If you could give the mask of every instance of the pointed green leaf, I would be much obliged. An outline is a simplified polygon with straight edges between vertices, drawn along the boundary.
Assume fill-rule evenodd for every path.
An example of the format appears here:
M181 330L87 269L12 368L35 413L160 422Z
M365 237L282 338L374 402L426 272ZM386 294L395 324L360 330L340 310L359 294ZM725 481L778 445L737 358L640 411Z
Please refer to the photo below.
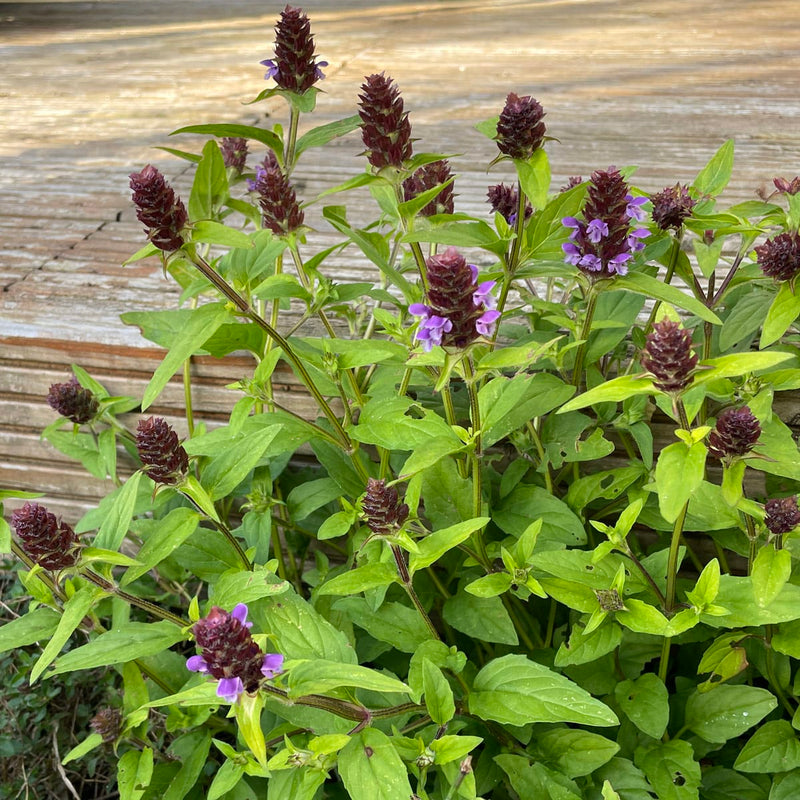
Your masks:
M406 768L386 734L374 727L368 727L352 737L349 743L339 754L338 768L349 797L353 800L409 800L413 793L410 785Z

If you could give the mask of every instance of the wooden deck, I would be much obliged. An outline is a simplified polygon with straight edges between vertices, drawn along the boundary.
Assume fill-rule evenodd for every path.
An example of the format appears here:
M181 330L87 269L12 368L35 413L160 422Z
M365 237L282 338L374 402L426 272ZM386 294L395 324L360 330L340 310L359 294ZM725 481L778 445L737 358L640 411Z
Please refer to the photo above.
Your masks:
M283 115L282 104L243 106L264 87L259 60L272 56L273 23L284 4L250 0L112 0L0 3L0 98L0 298L0 486L45 491L47 504L73 521L109 489L39 441L39 431L54 418L43 398L50 383L67 379L70 363L77 362L116 393L139 395L163 353L117 319L123 311L175 307L176 294L153 262L122 268L120 263L145 242L129 202L128 174L152 161L185 191L191 178L185 164L152 147L167 145L189 148L199 140L170 140L167 133L183 125L219 121L255 122L265 110ZM774 176L800 173L800 10L793 0L728 0L725 5L691 0L634 0L624 3L595 0L435 0L412 3L323 0L306 3L320 56L330 61L314 124L353 114L359 85L366 74L385 70L400 84L420 149L464 153L456 186L459 209L484 215L485 188L505 176L502 171L485 174L495 148L472 129L473 124L500 111L507 91L534 95L545 106L555 184L609 165L640 165L635 182L648 191L691 178L727 137L736 139L737 159L728 199L748 199ZM325 161L306 160L298 174L305 198L361 170L359 137L354 133L327 150ZM222 419L229 404L223 386L241 375L246 362L237 358L196 360L198 415ZM182 393L178 384L167 389L153 411L171 416L181 407ZM333 265L339 278L357 278L366 268L344 259ZM320 223L311 245L335 240Z

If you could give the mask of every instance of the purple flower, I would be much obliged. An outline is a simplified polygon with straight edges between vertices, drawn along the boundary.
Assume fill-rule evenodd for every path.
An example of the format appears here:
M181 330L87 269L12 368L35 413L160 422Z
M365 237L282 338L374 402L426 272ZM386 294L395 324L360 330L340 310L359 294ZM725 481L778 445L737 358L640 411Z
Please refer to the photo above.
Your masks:
M500 312L496 310L488 310L476 320L475 325L477 332L484 336L489 336L493 334L496 322L501 316Z
M203 652L188 659L186 665L190 671L209 674L218 680L217 695L227 702L234 703L242 693L256 691L261 680L274 678L281 671L284 658L282 654L264 654L253 640L249 632L252 623L247 621L248 608L241 602L229 613L215 606L211 610L206 618L200 620L193 626L197 644L203 648Z
M473 294L473 304L476 306L482 306L488 310L496 309L497 303L497 299L490 293L496 284L496 281L484 281L478 285L478 287Z
M595 243L599 243L602 239L604 237L608 235L608 225L600 219L593 219L586 225L586 235L590 242Z
M302 94L309 90L316 82L324 77L320 67L327 66L328 62L315 60L315 45L307 15L301 9L287 5L282 12L276 25L275 58L263 60L261 64L267 67L265 79L274 79L280 89Z
M634 219L638 221L643 221L646 217L646 212L641 208L649 199L645 197L633 197L630 193L625 197L628 202L626 209L626 214L630 219Z

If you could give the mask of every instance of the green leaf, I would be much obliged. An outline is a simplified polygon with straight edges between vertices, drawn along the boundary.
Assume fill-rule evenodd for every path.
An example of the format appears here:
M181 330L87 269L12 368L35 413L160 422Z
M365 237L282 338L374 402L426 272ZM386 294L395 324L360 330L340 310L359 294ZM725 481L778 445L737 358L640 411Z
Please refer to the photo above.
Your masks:
M392 398L379 397L370 401L365 405L359 418L359 424L351 430L351 436L358 441L394 450L420 450L435 440L448 439L459 446L463 445L446 421L430 410L426 410L407 398L396 397ZM418 416L409 416L412 411Z
M286 499L291 519L295 521L300 521L306 518L313 512L341 496L341 488L330 478L321 478L316 480L307 481L295 487L289 494Z
M716 196L727 186L731 176L734 160L734 140L727 140L721 146L695 179L692 185L698 194Z
M547 203L547 197L551 179L550 167L545 149L537 149L529 160L523 160L515 159L514 162L522 189L533 207L539 209L544 208Z
M174 131L169 135L175 135L184 133L210 135L218 137L240 137L261 142L274 152L281 161L283 157L283 146L281 138L273 131L246 125L222 123L186 126Z
M764 348L780 339L789 327L797 318L800 313L800 294L795 294L791 281L783 281L780 286L778 292L768 310L763 325L759 347Z
M425 446L414 451L403 464L399 471L399 478L406 479L434 465L447 456L462 450L464 445L451 431L449 435L430 440Z
M87 644L73 649L56 660L53 675L115 664L119 664L160 653L186 638L184 632L172 622L161 621L155 623L129 622L100 635Z
M353 624L363 628L371 636L379 641L389 643L401 652L414 653L423 642L431 639L432 634L416 610L398 602L385 602L376 612L366 600L359 597L347 597L335 603L334 610L344 612Z
M101 735L97 733L91 733L88 737L70 750L61 760L61 764L64 765L73 761L81 758L92 750L103 744L103 739Z
M752 566L751 577L753 588L753 594L758 605L762 608L767 607L779 594L790 577L792 569L792 561L791 554L786 550L776 550L771 543L761 547Z
M513 583L513 578L508 572L499 572L485 575L473 581L465 586L466 592L477 597L492 597L500 595L504 593L510 589Z
M184 734L176 739L170 746L169 750L181 760L181 767L170 783L165 793L159 796L164 800L182 800L195 785L207 761L211 740L211 733L205 730L195 730Z
M221 454L215 455L203 469L201 475L202 484L213 501L229 495L245 478L264 456L268 448L281 430L283 426L272 424L273 420L266 420L263 426L254 430L251 426L236 433L231 432L227 447Z
M687 741L673 740L665 743L658 742L638 749L635 755L636 763L643 771L657 793L659 800L697 800L699 787L701 782L701 767L695 760L692 747Z
M295 156L299 157L301 153L310 148L323 146L336 138L343 136L359 127L362 119L357 114L313 128L297 139L295 147Z
M504 754L495 757L494 762L507 774L512 787L519 797L532 800L542 798L556 798L560 800L581 800L580 790L575 783L559 773L549 769L541 763L530 764L529 758L515 755Z
M20 647L24 647L50 638L57 629L61 617L57 612L47 607L42 606L3 625L0 629L0 653Z
M266 743L261 721L261 717L265 706L265 695L258 693L254 694L244 693L233 708L234 714L241 737L261 767L266 768L267 762Z
M425 704L429 715L434 723L445 726L455 715L455 707L452 689L438 666L425 657L422 666L422 675Z
M705 305L695 298L676 287L662 282L641 272L631 272L625 276L616 278L613 283L613 288L624 288L653 299L660 300L687 311L708 322L721 325L721 319Z
M730 800L735 797L739 800L767 800L767 790L740 774L730 769L717 766L703 772L702 795L703 800ZM795 794L784 798L784 800L792 800Z
M623 713L646 735L658 739L662 737L669 721L669 694L662 680L652 673L647 673L634 680L626 680L618 684L615 689L615 697Z
M758 290L753 290L740 298L726 318L720 331L719 340L719 349L724 352L755 333L763 323L774 297L774 293ZM725 241L725 237L718 237L720 247ZM699 245L699 240L694 240L695 247Z
M771 352L743 352L700 361L698 365L700 369L694 378L693 385L701 385L721 378L743 376L747 374L772 369L777 365L795 357L793 353ZM711 367L711 369L704 369L704 367Z
M574 778L590 774L613 758L620 749L618 744L598 734L582 730L563 728L556 728L538 733L534 740L534 746L538 756L546 765L564 774L570 778Z
M375 588L387 586L398 580L397 570L393 564L383 563L374 563L361 566L341 574L329 580L318 589L319 595L349 595Z
M102 594L100 590L93 586L84 586L72 595L65 603L62 610L62 615L57 627L31 671L30 681L32 685L56 657L75 630L81 623L91 607Z
M217 772L208 791L207 800L218 800L236 787L239 783L244 773L244 766L234 761L226 760ZM270 781L270 788L275 779ZM295 795L284 795L287 797Z
M496 231L486 222L480 220L458 221L441 224L434 228L421 228L413 231L403 236L401 242L417 242L436 243L458 247L475 247L482 248L499 256L506 252L507 242L499 237Z
M483 739L476 736L465 736L445 735L437 739L436 738L431 742L430 747L435 755L434 763L438 765L445 764L455 761L461 762L469 752L482 743Z
M94 546L99 549L118 550L127 533L132 520L140 482L143 476L142 472L135 472L115 494L113 503L99 529L94 541Z
M790 723L785 720L775 720L766 723L756 731L741 750L734 764L734 768L743 772L764 773L786 772L800 767L800 744Z
M652 395L656 393L652 380L643 374L622 376L602 383L565 403L556 413L562 414L599 403L608 402L618 402L637 395L648 394Z
M353 736L349 744L339 753L338 768L348 795L353 800L409 800L413 793L408 778L406 768L386 734L374 727L368 727Z
M707 692L694 692L687 700L685 714L685 726L707 741L715 743L721 743L739 736L751 727L757 724L777 706L777 700L773 694L765 689L743 685L722 684Z
M677 442L661 450L656 466L655 475L658 491L659 509L664 519L671 523L675 521L683 508L703 480L705 472L707 449L704 443L698 442L689 447L682 442Z
M546 489L538 486L524 484L516 487L501 503L493 515L493 521L506 533L518 538L523 534L533 520L541 518L543 523L538 542L572 546L586 544L586 533L582 522L564 502L550 494Z
M182 507L174 509L163 519L145 521L147 534L145 541L137 555L138 564L129 568L121 580L119 585L124 586L132 582L150 570L170 555L194 533L201 518L199 514L192 509Z
M568 679L521 655L512 654L495 659L482 668L475 678L469 700L470 712L486 720L493 720L504 724L519 725L536 722L572 722L585 725L602 726L616 725L619 721L613 711Z
M193 224L191 228L191 238L193 242L212 244L235 248L250 249L254 247L253 242L249 235L239 230L227 226L217 221L204 219Z
M769 796L769 800L793 800L800 795L800 770L792 770L794 771L777 776L773 782ZM757 797L756 800L762 800L763 794L761 797ZM749 800L749 798L744 799Z
M434 563L446 553L468 539L474 532L483 528L491 521L489 517L477 517L442 529L434 532L417 542L418 547L417 552L411 553L409 561L409 568L412 573L418 570L429 566Z
M225 303L216 302L204 305L192 310L190 318L183 328L181 334L156 370L145 391L142 400L142 411L146 410L155 400L172 377L182 366L184 361L195 353L223 322L230 321L230 316Z
M407 685L395 677L361 666L317 659L313 661L306 661L295 664L288 673L289 698L295 698L310 694L323 694L341 687L348 687L383 693L399 692L407 694L410 690Z
M145 746L141 751L135 750L130 750L123 754L118 763L117 772L118 791L120 800L141 800L153 777L153 752L151 748Z
M622 629L615 623L606 623L587 634L577 625L573 627L568 641L561 644L556 654L554 663L556 667L562 667L587 663L597 660L615 650L622 640Z
M518 641L517 633L508 612L499 597L478 597L460 592L446 600L443 609L443 617L453 628L474 638L493 643L516 645Z
M201 159L196 169L192 188L188 203L189 220L193 222L200 220L209 220L214 217L218 208L222 206L228 194L228 182L226 169L223 157L218 144L212 140L208 140L204 146Z
M275 574L263 567L256 565L252 571L243 571L239 568L227 571L220 576L213 586L210 603L227 610L232 610L236 604L241 603L249 604L266 597L282 595L290 590L290 584L286 581L280 580Z

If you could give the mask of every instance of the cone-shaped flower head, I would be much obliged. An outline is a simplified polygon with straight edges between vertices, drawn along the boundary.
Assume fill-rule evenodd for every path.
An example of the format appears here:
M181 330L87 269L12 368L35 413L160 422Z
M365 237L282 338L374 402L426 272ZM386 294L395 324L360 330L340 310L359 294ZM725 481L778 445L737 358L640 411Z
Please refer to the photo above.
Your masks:
M708 449L710 454L724 461L729 461L734 458L744 456L750 452L757 442L761 433L761 428L759 422L746 405L739 408L729 408L720 413L717 419L715 428L710 433L708 439Z
M132 190L132 200L136 207L137 218L144 224L149 239L155 246L165 252L172 252L181 248L184 242L182 231L188 220L187 211L182 201L178 198L161 173L153 165L148 165L139 173L131 173L130 178L130 186Z
M193 627L196 643L202 650L201 654L190 657L186 666L191 671L207 673L218 680L217 695L228 702L234 703L243 692L255 692L262 680L272 678L280 672L284 660L281 654L264 654L252 638L249 629L253 624L247 621L248 610L246 604L237 604L231 613L214 606L205 618L198 620Z
M491 207L493 213L500 213L509 225L516 225L519 202L518 188L501 183L490 187L487 192L487 199ZM533 210L531 205L526 199L525 208L525 219L529 218L532 214Z
M541 105L531 96L520 97L514 93L509 93L497 124L496 142L501 153L515 159L529 159L541 146L545 137L546 127L543 118L545 114Z
M188 455L180 443L177 434L163 418L151 417L138 423L136 438L136 444L139 455L146 472L152 480L159 484L174 485L180 482L188 473Z
M220 148L225 166L234 169L238 174L244 170L248 153L248 147L247 140L242 137L225 137L221 139Z
M763 244L755 248L758 264L765 276L773 278L777 281L793 280L800 271L800 236L796 233L787 233L780 234Z
M119 737L122 727L122 715L119 709L113 708L103 708L96 713L89 723L92 730L101 736L104 743L108 744L112 743Z
M691 373L697 364L698 358L692 351L691 332L682 328L678 323L668 319L664 319L653 326L653 330L647 337L646 345L641 354L641 363L646 370L653 374L655 387L665 392L680 392L691 382Z
M429 287L425 304L417 303L409 306L410 313L423 318L415 336L428 352L435 344L463 349L481 335L491 335L500 313L496 309L496 301L491 293L496 281L478 282L478 272L476 267L468 264L463 256L453 247L449 247L443 253L430 257L426 262Z
M447 160L440 160L422 166L403 182L404 201L408 201L433 188L442 185L453 177ZM452 214L454 210L453 182L446 186L418 213L422 216L427 217L437 214Z
M305 93L318 81L324 78L322 69L328 62L315 60L315 47L308 17L301 9L287 5L282 12L276 25L275 58L259 62L268 68L264 79L274 79L277 85L281 89L300 94Z
M47 397L48 404L62 416L67 418L77 424L84 424L93 419L98 410L99 406L97 399L91 391L81 386L74 375L68 382L52 384L49 389Z
M768 499L765 504L765 525L772 534L779 535L790 532L800 524L800 512L797 501L797 496L791 496L784 498Z
M398 492L395 487L387 487L385 481L369 478L365 496L362 502L362 506L366 519L366 523L373 533L380 535L387 535L397 532L408 516L409 510L407 504L399 502Z
M412 153L411 126L398 87L389 76L382 73L368 76L361 88L359 110L362 138L369 163L377 170L388 166L400 169Z
M652 216L653 220L662 231L671 228L676 230L680 229L687 218L691 216L692 210L696 202L689 194L687 187L677 184L673 187L668 187L653 195L651 199L653 205Z
M56 571L74 566L79 556L78 548L79 542L77 535L69 525L60 521L44 507L35 503L26 503L12 514L12 524L25 552L42 567L49 570Z
M581 184L583 180L581 176L570 176L568 179L566 184L560 188L559 192L565 192Z
M778 192L784 193L792 196L800 193L800 176L797 176L789 180L782 177L777 177L772 180Z
M277 235L285 235L293 232L300 228L304 220L304 213L298 203L294 189L289 181L275 161L273 166L263 166L258 169L252 189L258 194L258 202L262 212L262 219L263 225Z
M643 249L644 245L641 240L649 235L647 228L632 228L632 222L644 219L645 213L641 207L648 199L643 197L632 197L620 172L613 167L606 171L597 171L591 176L582 218L566 217L561 222L567 227L572 229L568 242L562 245L566 262L574 265L593 278L607 278L616 274L625 275L634 252Z

